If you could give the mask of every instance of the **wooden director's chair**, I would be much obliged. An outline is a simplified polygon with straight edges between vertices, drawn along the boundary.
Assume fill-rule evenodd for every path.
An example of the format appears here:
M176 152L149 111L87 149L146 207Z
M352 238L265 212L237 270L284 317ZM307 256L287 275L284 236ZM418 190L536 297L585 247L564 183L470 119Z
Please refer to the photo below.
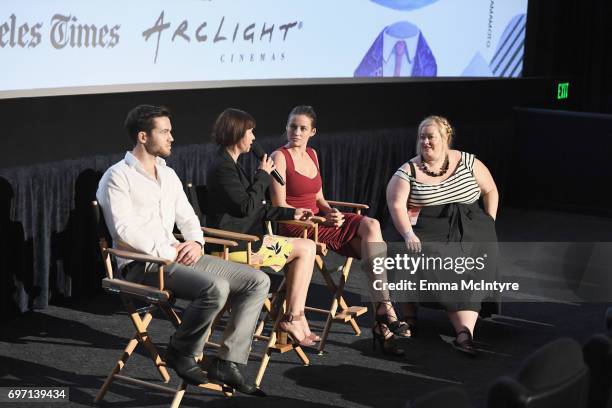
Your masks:
M260 320L254 335L254 341L265 341L264 351L260 354L252 352L251 357L259 358L261 361L255 381L256 386L260 385L273 352L281 354L291 351L295 352L301 362L305 366L309 365L309 360L299 344L287 341L286 333L282 333L278 330L278 326L285 312L286 306L284 296L285 279L283 278L278 289L272 292L265 301L263 307L264 317ZM247 254L247 264L257 269L261 266L256 264L251 259L252 247L253 243L259 241L259 237L252 235L205 227L201 227L208 242L212 237L224 240L241 241L246 242ZM207 214L207 190L205 185L195 186L191 183L187 183L187 195L192 205L200 215L202 221ZM286 221L307 228L316 228L316 224L311 222L293 221ZM227 259L231 245L225 246L223 256ZM209 341L206 346L218 347L220 346ZM266 328L266 321L271 324ZM325 245L318 245L324 249Z
M255 385L260 385L270 360L273 353L281 354L292 351L295 352L298 358L305 367L309 365L309 359L299 344L287 341L287 335L279 331L278 326L285 312L286 305L285 304L284 293L281 293L277 290L271 294L265 299L263 307L264 317L260 321L254 334L254 340L265 342L263 353L251 352L250 357L255 358L260 360L260 364L255 381ZM247 264L257 269L261 267L251 261L251 248L253 243L259 241L258 237L253 235L243 234L217 229L202 227L204 233L208 242L213 237L229 240L240 241L246 242L247 248ZM266 316L270 318L271 324L267 331L264 325ZM207 342L206 346L217 348L221 346L211 342ZM228 255L229 248L225 247L224 250L225 255ZM284 278L280 286L284 286ZM223 311L222 311L218 317L222 317ZM275 309L273 305L277 305Z
M140 344L145 348L164 383L169 383L170 377L165 362L159 353L147 329L153 319L153 312L158 309L176 328L181 321L174 308L175 299L170 291L164 288L164 269L171 261L132 251L109 248L109 235L97 202L92 202L94 217L98 227L98 235L100 248L106 271L106 277L102 282L102 287L108 292L119 295L134 327L135 332L103 384L95 398L95 403L99 403L104 397L111 384L116 380L142 386L173 395L172 408L178 407L186 391L187 383L181 380L177 389L124 375L122 371L135 350ZM159 265L159 284L155 287L129 282L118 277L114 270L111 255L120 258L153 263ZM197 387L219 392L228 397L234 392L232 388L211 383L205 383ZM222 245L232 245L237 243L224 240L208 239ZM137 308L133 302L144 303L144 307Z
M368 311L366 306L349 306L343 296L345 284L348 279L353 258L347 257L341 268L336 269L342 272L336 282L331 275L335 270L330 270L326 267L324 259L328 252L325 244L318 242L318 223L323 222L325 218L313 217L311 221L306 222L300 221L276 221L282 223L296 225L303 227L303 237L308 238L309 230L314 230L314 239L317 246L316 264L324 279L327 287L333 295L329 308L325 309L310 307L306 307L306 311L321 313L326 315L326 321L321 334L321 341L318 348L319 354L323 354L332 323L337 322L350 324L357 337L362 333L356 321L356 317L363 315ZM199 210L201 218L205 217L208 212L207 203L207 190L205 185L195 185L187 183L188 196L193 207ZM226 239L247 240L247 257L250 253L250 246L258 237L242 234L239 237L232 233L222 233L218 230L203 228L206 234ZM266 310L270 316L276 318L272 312L272 304L279 304L277 296L283 292L285 282L284 278L278 288L272 292L270 301L265 304ZM333 201L327 201L334 206L353 208L356 213L361 214L362 209L369 209L368 205L347 202ZM257 326L256 335L261 334L265 324L266 316ZM270 222L268 228L271 234Z
M318 348L319 354L323 354L333 322L349 324L357 337L361 334L361 330L355 319L367 312L367 307L363 306L349 306L344 298L344 289L350 273L350 269L353 261L353 257L347 257L342 265L336 269L330 270L325 264L324 259L327 254L327 250L323 251L317 251L315 262L324 279L327 287L333 295L329 308L325 309L306 306L306 311L320 313L326 315L326 320L321 335L321 341ZM361 211L370 207L366 205L356 203L327 200L330 205L336 207L345 207L352 208L356 214L361 214ZM318 244L318 229L315 224L313 236L314 241ZM309 229L305 228L303 234L303 238L308 238L309 233ZM332 276L335 271L341 273L335 282ZM321 219L315 219L317 222Z

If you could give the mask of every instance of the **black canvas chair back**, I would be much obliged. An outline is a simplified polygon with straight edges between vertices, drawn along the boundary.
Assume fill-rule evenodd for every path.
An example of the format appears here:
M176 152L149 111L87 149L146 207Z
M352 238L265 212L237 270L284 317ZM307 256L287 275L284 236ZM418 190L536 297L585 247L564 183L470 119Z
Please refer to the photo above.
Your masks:
M195 185L189 181L186 185L185 191L188 199L200 221L201 225L204 226L206 225L206 215L210 212L208 211L207 196L207 185Z
M589 339L583 348L584 358L585 362L590 370L589 397L587 406L590 408L612 408L612 340L607 336L602 334L598 334Z
M195 192L197 200L198 205L200 209L200 211L203 215L207 215L209 213L208 208L208 203L207 196L208 192L207 187L206 185L196 185L195 188Z
M91 206L92 216L93 220L95 224L96 233L101 253L103 253L105 249L112 247L112 239L108 230L104 217L100 208L97 201L93 201Z
M550 343L538 350L525 360L518 374L514 377L502 377L495 382L488 395L488 408L586 408L589 383L589 370L584 361L581 347L575 340L567 338L561 338Z

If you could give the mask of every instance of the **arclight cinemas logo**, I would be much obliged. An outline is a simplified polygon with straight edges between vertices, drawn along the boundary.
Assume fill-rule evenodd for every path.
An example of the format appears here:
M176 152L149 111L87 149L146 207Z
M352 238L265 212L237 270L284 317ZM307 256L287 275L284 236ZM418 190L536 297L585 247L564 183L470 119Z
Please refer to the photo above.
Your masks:
M152 36L156 36L156 45L154 63L157 63L160 52L160 45L162 38L166 31L172 35L168 38L171 43L182 42L197 44L219 44L248 44L280 42L285 42L292 31L302 29L303 23L297 20L279 23L261 21L261 22L247 21L249 22L236 21L229 17L223 16L213 21L192 21L185 19L176 24L166 20L163 10L153 25L141 34L147 42ZM223 54L220 58L220 62L232 62L261 61L266 60L266 56L261 54L244 56ZM284 59L284 54L278 53L279 57L268 58L268 60Z

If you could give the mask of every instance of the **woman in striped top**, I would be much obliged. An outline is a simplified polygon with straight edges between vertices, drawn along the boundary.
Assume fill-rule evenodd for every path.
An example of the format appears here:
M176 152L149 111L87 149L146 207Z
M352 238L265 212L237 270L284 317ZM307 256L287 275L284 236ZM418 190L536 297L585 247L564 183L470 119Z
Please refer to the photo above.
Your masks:
M423 244L430 242L489 243L497 241L494 222L498 205L498 192L494 181L487 167L472 154L451 149L453 130L447 119L440 116L429 116L419 124L416 148L417 155L397 170L387 186L387 203L396 229L402 237L408 250L414 253L421 252ZM452 345L462 351L474 354L472 338L480 307L480 302L458 300L455 296L451 301L438 302L447 310L457 335ZM405 320L413 326L416 322L416 304L407 303L403 305ZM484 205L484 212L477 204L481 197Z

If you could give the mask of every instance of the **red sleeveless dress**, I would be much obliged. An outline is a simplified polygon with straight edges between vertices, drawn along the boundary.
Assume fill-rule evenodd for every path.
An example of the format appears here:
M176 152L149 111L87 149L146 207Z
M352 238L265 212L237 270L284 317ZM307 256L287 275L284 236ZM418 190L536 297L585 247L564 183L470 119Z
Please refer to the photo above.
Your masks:
M316 195L322 186L322 181L318 170L315 178L310 178L295 171L295 167L290 153L284 146L278 150L284 155L286 164L286 200L289 205L298 208L306 208L312 210L314 214L318 214L320 211L316 204ZM349 243L356 235L363 216L352 213L344 213L344 222L340 228L321 226L318 229L318 238L319 242L325 243L328 248L344 256L358 257L349 244ZM279 231L281 235L296 237L301 237L303 233L303 228L298 226L280 224ZM319 170L319 166L316 156L313 149L307 148L306 152ZM314 239L314 230L310 229L308 237Z

